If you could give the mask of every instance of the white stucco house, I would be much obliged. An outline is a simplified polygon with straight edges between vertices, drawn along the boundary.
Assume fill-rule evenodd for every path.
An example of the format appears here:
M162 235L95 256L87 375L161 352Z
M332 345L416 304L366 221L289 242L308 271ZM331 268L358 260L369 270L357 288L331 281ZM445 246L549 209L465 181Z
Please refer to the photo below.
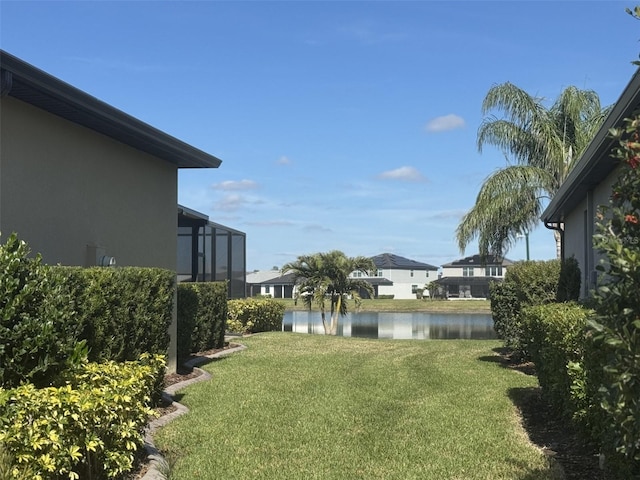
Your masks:
M610 156L614 143L608 132L612 128L622 127L624 119L630 117L640 106L640 68L633 76L592 141L542 215L542 219L546 225L560 225L562 237L562 258L576 257L582 274L581 296L585 298L596 285L597 275L595 268L601 257L594 249L592 239L595 232L596 213L598 206L608 204L613 184L617 178L617 161Z
M482 261L480 255L473 255L449 263L442 266L441 277L436 281L444 290L443 294L448 298L489 298L489 285L491 281L503 281L507 268L514 263L507 259L499 259L493 256L488 256Z
M392 295L394 299L416 299L416 289L422 289L427 284L437 279L438 267L389 253L383 253L371 258L376 267L376 271L371 273L367 276L361 272L352 272L351 277L362 277L371 283L374 288L375 296L386 295Z

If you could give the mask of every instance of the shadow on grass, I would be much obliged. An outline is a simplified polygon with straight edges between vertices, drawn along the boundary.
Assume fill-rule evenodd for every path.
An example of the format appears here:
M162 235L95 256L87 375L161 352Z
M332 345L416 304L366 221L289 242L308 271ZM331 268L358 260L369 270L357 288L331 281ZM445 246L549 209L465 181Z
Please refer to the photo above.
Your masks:
M531 442L538 446L544 454L549 457L551 467L555 461L563 468L565 480L602 480L606 478L604 473L599 467L597 449L585 439L569 420L563 417L560 412L555 411L545 398L540 387L510 388L507 394L520 413L522 424ZM527 375L535 375L535 365L531 362L524 362L513 355L510 349L504 348L496 348L492 351L496 354L479 357L480 361L495 363L506 369L517 371ZM520 480L535 480L542 477L541 472L532 472Z

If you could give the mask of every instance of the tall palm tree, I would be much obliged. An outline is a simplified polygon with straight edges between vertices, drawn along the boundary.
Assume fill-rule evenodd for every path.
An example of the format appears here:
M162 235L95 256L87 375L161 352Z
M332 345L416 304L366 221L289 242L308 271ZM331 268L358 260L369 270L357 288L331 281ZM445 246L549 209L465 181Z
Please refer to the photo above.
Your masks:
M360 278L349 277L352 272L359 271L367 274L375 270L375 265L371 259L362 256L354 257L347 257L343 252L335 250L329 252L298 256L296 261L288 263L282 267L282 274L292 272L294 276L294 281L298 288L298 292L309 309L314 303L320 308L325 334L336 335L338 315L346 315L348 308L348 298L351 297L354 301L357 308L361 301L360 291L365 289L372 297L374 292L370 283ZM330 320L327 321L325 311L325 303L328 299L330 303Z
M537 226L545 201L553 197L591 140L609 112L609 108L603 109L597 94L591 90L583 90L570 86L564 89L550 108L545 107L543 98L535 97L508 82L491 87L483 102L482 112L485 117L478 130L477 145L480 153L485 145L492 145L502 150L509 164L497 170L485 180L478 194L475 205L463 217L456 230L456 239L462 253L472 240L478 239L480 254L502 256L515 242L518 237L531 231ZM557 253L560 257L560 234L555 231ZM502 117L491 114L492 110L500 112Z

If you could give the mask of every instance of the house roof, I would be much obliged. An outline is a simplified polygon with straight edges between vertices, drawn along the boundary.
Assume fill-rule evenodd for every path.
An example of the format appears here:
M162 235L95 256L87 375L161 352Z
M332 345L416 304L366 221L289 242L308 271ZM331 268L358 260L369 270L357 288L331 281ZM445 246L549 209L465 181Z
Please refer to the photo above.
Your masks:
M565 218L591 190L616 168L617 162L610 154L615 142L609 135L609 129L621 126L624 118L630 117L633 112L640 104L640 69L637 69L634 75L589 145L553 198L543 213L541 218L545 222L554 223L563 222Z
M500 261L493 255L487 255L483 263L479 254L475 255L469 256L443 265L443 267L479 266L493 265L497 265L508 266L514 264L511 260L504 258Z
M378 269L394 269L411 270L409 269L418 270L438 270L438 267L425 263L419 262L396 255L389 253L385 253L378 255L371 258Z
M250 272L246 274L246 282L249 284L259 284L275 278L279 278L281 275L279 270L260 270L262 271Z
M221 164L221 160L175 138L113 107L0 49L0 59L1 97L10 96L70 121L105 135L139 150L169 162L180 168L216 168Z

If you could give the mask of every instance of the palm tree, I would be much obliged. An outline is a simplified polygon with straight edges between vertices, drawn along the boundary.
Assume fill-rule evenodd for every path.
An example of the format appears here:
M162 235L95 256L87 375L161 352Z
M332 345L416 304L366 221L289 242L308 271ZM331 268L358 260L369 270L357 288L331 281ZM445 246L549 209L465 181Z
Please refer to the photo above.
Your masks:
M601 125L609 110L601 107L598 95L593 90L581 90L573 86L565 88L550 108L545 107L542 98L532 96L523 90L508 82L491 87L483 102L482 112L485 117L478 131L477 144L480 153L485 145L492 145L502 150L509 162L506 167L498 169L485 180L478 194L475 205L463 217L456 230L456 238L461 252L477 237L481 256L491 255L502 256L515 242L518 237L528 233L536 227L543 209L543 202L553 197ZM560 234L556 230L555 235L558 258L560 255ZM501 119L488 113L496 110L502 113Z
M375 293L370 283L360 278L349 277L352 272L360 271L366 274L376 269L375 265L371 259L364 257L347 257L343 252L335 250L325 253L318 253L299 256L295 262L288 263L282 267L282 274L292 272L300 296L309 309L314 303L320 308L325 334L336 335L338 315L346 315L348 308L348 298L352 297L357 308L361 302L360 290L365 290L371 297ZM330 303L330 321L327 322L325 312L325 303L328 299Z

